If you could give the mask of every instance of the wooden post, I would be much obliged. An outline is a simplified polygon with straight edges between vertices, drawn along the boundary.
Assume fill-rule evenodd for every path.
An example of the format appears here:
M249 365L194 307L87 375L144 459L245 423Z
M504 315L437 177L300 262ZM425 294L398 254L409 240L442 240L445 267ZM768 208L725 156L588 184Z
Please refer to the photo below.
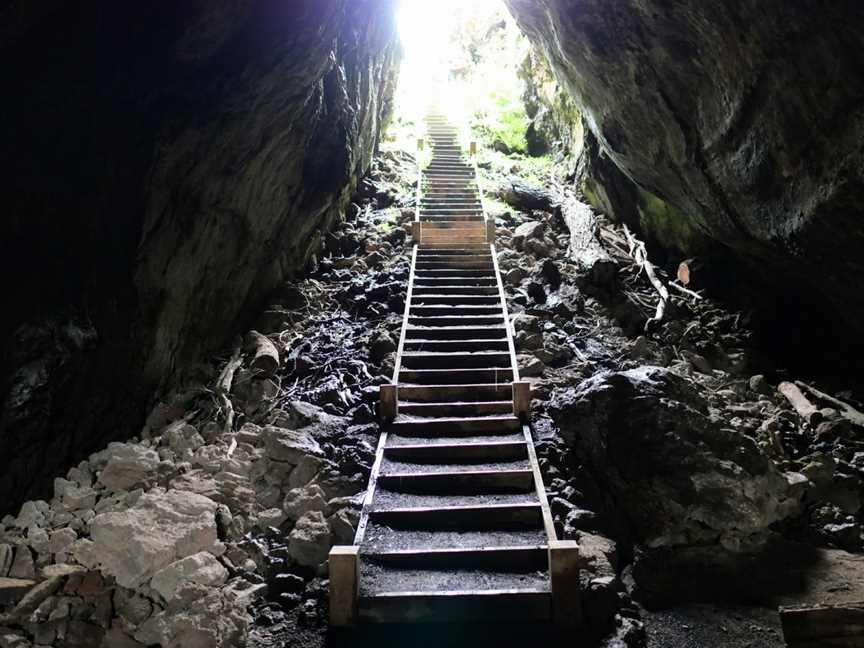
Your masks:
M513 405L514 415L523 420L527 419L530 408L531 394L531 384L527 381L519 381L512 383Z
M424 148L424 139L422 138L418 138L417 141L417 147L418 151L422 151Z
M412 222L412 237L415 243L420 244L421 242L422 231L421 226L421 221L417 220Z
M380 385L379 391L380 403L380 410L383 418L389 420L396 418L398 411L398 396L397 385L393 384Z
M494 218L488 218L485 222L486 228L485 235L487 243L495 243L496 226Z
M552 595L553 619L556 625L569 627L578 626L581 622L581 601L579 571L579 554L578 543L571 541L551 540L549 544L549 565Z
M337 627L348 627L357 625L359 587L359 546L333 546L329 554L329 604L330 625Z
M477 142L475 141L471 141L469 145L469 152L471 156L475 156L477 153Z
M783 636L788 648L814 648L819 646L843 648L861 648L864 644L864 602L850 602L833 605L819 605L781 606L779 612Z

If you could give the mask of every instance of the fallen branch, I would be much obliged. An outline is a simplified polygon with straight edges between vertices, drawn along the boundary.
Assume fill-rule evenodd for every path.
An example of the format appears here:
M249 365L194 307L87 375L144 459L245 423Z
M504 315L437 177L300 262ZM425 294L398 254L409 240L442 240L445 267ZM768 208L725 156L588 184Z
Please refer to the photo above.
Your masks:
M238 338L231 356L228 362L220 374L216 384L215 391L225 415L225 422L223 428L223 434L232 434L235 415L234 409L229 396L233 383L234 375L241 365L242 341Z
M665 314L666 307L670 297L668 289L657 276L653 265L648 259L647 251L644 243L638 240L630 231L625 223L624 228L628 243L630 254L641 270L644 270L650 282L657 292L660 298L656 307L655 315L646 321L644 329L647 334L657 325L661 322Z
M669 282L669 284L672 287L686 295L690 296L698 300L704 299L702 295L681 285L674 281Z
M813 427L822 421L823 416L819 409L811 402L806 397L794 383L783 381L778 386L778 390L790 403L801 418Z
M836 406L839 410L842 416L854 424L859 426L864 427L864 414L847 403L800 381L796 381L795 384L804 389L817 398L821 399Z
M267 337L256 331L252 330L246 336L245 345L246 349L252 356L250 367L252 370L257 371L259 376L269 377L273 375L280 365L278 349Z

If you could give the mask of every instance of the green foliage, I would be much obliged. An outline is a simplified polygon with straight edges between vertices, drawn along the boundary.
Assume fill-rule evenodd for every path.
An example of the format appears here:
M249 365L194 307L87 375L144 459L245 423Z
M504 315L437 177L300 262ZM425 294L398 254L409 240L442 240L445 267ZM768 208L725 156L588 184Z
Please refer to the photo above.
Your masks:
M527 149L526 135L528 120L523 104L519 96L513 93L496 92L491 98L490 107L476 113L475 130L485 145L490 147L497 148L505 147L507 151L524 153Z

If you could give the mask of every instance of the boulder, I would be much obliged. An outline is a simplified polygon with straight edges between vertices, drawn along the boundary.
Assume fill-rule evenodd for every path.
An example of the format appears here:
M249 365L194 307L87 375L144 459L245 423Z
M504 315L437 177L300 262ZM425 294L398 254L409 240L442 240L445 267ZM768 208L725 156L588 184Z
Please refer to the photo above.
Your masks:
M273 460L287 463L295 466L307 455L322 457L323 452L319 444L308 432L301 430L294 430L273 426L265 426L261 431L268 457Z
M515 249L519 250L523 249L527 240L533 239L542 240L546 227L544 223L537 221L529 221L518 226L514 232L512 238L512 244Z
M180 609L166 609L154 615L144 622L134 634L134 638L144 645L179 646L186 648L232 648L245 645L248 618L245 607L248 601L229 592L204 589L202 595L187 606Z
M305 567L316 567L326 560L332 543L329 526L322 512L318 511L310 511L298 520L289 537L288 552L289 558L298 565Z
M97 454L94 463L105 461L105 465L99 477L99 481L109 490L128 490L153 474L160 462L158 454L153 450L137 444L127 443L110 443L107 449Z
M9 569L8 576L12 578L31 580L35 579L36 575L35 565L31 551L26 545L19 545L16 550L14 559Z
M304 487L292 489L287 494L283 502L283 509L288 519L292 521L298 520L310 511L317 511L324 512L327 507L327 499L323 490L318 484L311 484Z
M161 595L163 599L169 602L173 599L179 587L185 583L194 583L213 587L217 587L225 583L228 578L228 571L211 553L204 551L181 559L156 572L150 583L151 587Z
M95 552L99 557L104 572L113 576L121 586L135 588L148 581L157 571L179 559L213 548L218 541L215 514L217 503L203 496L190 492L171 490L164 492L155 490L141 496L133 506L124 511L103 513L95 517L91 524L91 534Z
M719 544L734 548L740 539L767 530L768 526L797 511L800 504L787 479L750 438L727 428L708 414L706 403L690 382L664 368L650 366L617 373L603 373L582 382L578 387L557 393L550 403L550 414L566 440L580 458L587 462L632 523L639 541L648 547Z
M10 569L13 561L14 551L12 546L7 544L0 544L0 577L4 577L8 575Z

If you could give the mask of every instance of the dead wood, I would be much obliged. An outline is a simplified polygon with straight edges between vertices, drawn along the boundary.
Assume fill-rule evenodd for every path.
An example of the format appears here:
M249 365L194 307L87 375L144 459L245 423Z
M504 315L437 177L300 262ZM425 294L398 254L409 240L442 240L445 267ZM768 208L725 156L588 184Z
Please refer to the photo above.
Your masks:
M809 392L810 394L831 404L837 408L842 416L854 424L859 426L864 427L864 414L849 404L800 381L796 381L795 384Z
M814 605L784 606L779 609L780 620L784 639L790 648L864 648L864 602L850 602L836 605Z
M655 310L654 316L646 321L644 329L647 334L662 321L670 298L668 289L662 281L658 278L653 264L649 261L645 244L636 238L625 224L624 229L628 242L630 255L639 267L643 270L659 296L659 300Z
M615 282L616 264L601 242L599 235L601 223L599 218L588 205L580 201L569 191L562 191L559 208L561 217L570 233L569 256L588 272L590 281L596 285L609 285Z
M250 364L251 369L261 376L268 377L272 376L278 368L280 363L278 351L276 347L267 337L256 331L253 330L246 334L245 345L246 350L252 357Z
M785 381L778 384L778 390L790 403L801 418L812 426L816 426L823 418L822 414L816 406L806 398L797 385L791 382Z
M235 415L234 409L230 399L230 394L236 372L242 364L241 356L242 350L242 341L238 338L231 356L228 362L220 374L215 387L215 391L221 407L225 415L225 422L223 428L223 433L229 433L233 432L233 426Z
M500 190L499 194L502 200L515 209L521 211L541 210L542 211L553 212L558 203L553 193L541 187L528 184L515 178L509 178Z

